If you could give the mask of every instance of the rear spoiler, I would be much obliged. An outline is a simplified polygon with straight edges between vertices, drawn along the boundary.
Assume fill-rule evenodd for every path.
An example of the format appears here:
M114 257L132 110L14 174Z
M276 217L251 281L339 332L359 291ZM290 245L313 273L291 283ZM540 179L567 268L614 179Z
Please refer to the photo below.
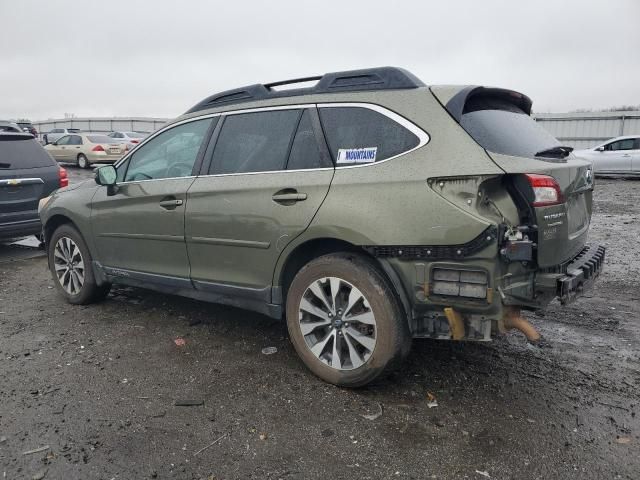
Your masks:
M454 119L459 123L463 114L469 111L477 110L480 108L475 108L469 109L469 102L473 99L475 103L484 101L488 103L495 101L507 102L524 111L527 115L531 115L532 100L524 94L514 91L505 89L476 86L469 86L464 88L457 93L446 103L445 108Z

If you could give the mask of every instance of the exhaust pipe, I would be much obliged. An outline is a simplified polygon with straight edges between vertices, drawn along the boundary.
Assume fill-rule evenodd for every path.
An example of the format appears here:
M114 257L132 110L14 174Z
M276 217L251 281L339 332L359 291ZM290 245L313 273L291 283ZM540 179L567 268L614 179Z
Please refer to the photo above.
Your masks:
M505 330L517 329L523 333L530 342L535 343L541 340L541 334L521 315L521 311L519 308L511 307L507 307L503 317L503 325Z

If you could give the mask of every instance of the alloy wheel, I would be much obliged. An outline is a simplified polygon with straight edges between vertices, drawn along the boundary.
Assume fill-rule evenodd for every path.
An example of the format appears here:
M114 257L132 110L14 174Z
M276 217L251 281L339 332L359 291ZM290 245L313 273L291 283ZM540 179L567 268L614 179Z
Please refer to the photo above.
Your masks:
M316 280L306 289L301 299L299 309L299 326L308 348L318 359L330 367L339 370L352 370L360 367L367 362L375 349L377 332L375 316L366 297L359 289L346 280L335 277L325 277Z
M57 278L64 290L71 295L76 295L81 291L84 284L85 267L81 252L77 244L70 237L60 237L56 243L54 250L54 267Z

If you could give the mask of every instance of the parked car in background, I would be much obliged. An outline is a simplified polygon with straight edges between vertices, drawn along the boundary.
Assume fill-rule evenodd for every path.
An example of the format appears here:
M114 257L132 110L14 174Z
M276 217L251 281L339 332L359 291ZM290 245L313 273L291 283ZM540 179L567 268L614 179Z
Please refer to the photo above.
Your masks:
M19 121L15 123L19 124L18 125L24 132L32 134L33 136L37 138L38 137L38 133L34 126L33 126L31 122L25 121Z
M0 120L0 132L22 132L22 131L18 125L14 122Z
M58 161L73 163L82 168L89 168L91 164L100 163L113 163L122 157L127 150L125 145L117 143L112 138L102 134L82 133L84 134L74 134L63 136L53 143L48 144L44 148L52 157Z
M640 175L640 135L632 135L618 137L611 139L606 142L591 148L582 150L577 150L573 152L576 157L582 158L592 162L594 167L594 173L597 175Z
M79 133L81 129L73 128L54 128L49 132L43 135L43 140L45 144L52 143L56 141L60 138L66 135L73 133Z
M51 194L54 190L69 185L66 171L55 162L45 151L42 146L30 133L7 131L0 131L0 239L6 240L41 233L41 224L38 215L38 204L39 200Z
M134 147L149 135L143 132L123 131L115 131L108 134L108 136L121 143L126 145L129 150Z

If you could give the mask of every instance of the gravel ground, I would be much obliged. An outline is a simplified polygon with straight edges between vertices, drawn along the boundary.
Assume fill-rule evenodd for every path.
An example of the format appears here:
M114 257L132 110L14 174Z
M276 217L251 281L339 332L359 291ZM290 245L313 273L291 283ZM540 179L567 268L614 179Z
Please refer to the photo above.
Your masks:
M306 371L287 340L285 324L241 310L129 288L115 288L105 303L84 307L68 306L55 291L41 252L25 246L0 246L0 471L3 479L134 479L157 478L200 479L404 478L477 479L640 479L640 393L640 301L640 181L602 180L598 181L591 239L608 245L607 264L595 290L567 308L554 303L546 312L528 316L550 342L547 348L531 347L519 333L509 334L489 344L417 341L403 370L366 389L344 390L325 384ZM73 181L89 174L70 167ZM264 355L262 348L276 346L276 354Z

